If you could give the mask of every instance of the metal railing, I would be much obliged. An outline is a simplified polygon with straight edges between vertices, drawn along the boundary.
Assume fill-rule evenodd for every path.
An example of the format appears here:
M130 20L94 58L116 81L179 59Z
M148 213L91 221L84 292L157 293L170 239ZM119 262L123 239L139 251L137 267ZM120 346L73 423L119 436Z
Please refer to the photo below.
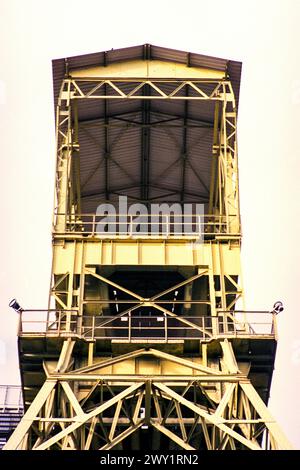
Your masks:
M237 215L198 215L194 214L188 215L157 214L125 215L120 214L110 215L103 213L91 213L71 215L63 213L56 213L54 217L53 228L54 234L67 234L107 238L172 238L205 239L205 237L211 237L228 234L236 236L240 235L240 225ZM59 217L64 223L58 223Z
M16 428L22 417L24 412L22 390L21 386L13 385L0 385L0 450L1 450L14 430Z
M0 413L8 410L12 410L23 411L23 404L22 389L20 385L0 385Z
M246 312L242 311L218 312L217 316L170 316L163 313L156 316L152 315L138 315L130 312L125 315L111 316L86 316L88 315L78 316L76 311L54 310L36 311L21 311L20 316L19 336L29 336L34 335L50 337L77 337L88 341L101 340L117 340L127 342L169 342L181 340L195 340L208 341L214 338L223 337L276 337L276 315L269 312Z

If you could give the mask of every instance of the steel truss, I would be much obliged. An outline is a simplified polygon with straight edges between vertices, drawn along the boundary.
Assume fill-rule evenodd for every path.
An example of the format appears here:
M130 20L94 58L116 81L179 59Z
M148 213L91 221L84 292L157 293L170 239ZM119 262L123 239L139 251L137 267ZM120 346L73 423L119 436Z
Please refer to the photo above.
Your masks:
M225 99L230 100L234 99L231 82L227 80L197 79L190 80L178 79L153 79L149 80L129 79L116 79L86 78L79 78L65 80L66 87L70 83L72 87L72 99L104 99L108 100L113 99L134 99L153 100L157 99L180 100L218 100L222 101ZM170 85L173 89L168 92L163 91L165 85ZM186 88L191 90L194 93L187 95L182 93ZM61 97L68 99L68 89L66 95L62 93ZM123 91L124 85L129 86L130 90ZM214 86L210 92L205 89L209 86ZM106 85L106 92L104 95L103 90ZM145 93L145 89L149 92Z
M213 337L219 331L217 321L218 314L227 311L229 316L238 301L243 298L243 290L241 285L237 282L227 273L221 272L220 279L220 284L222 287L222 293L216 290L214 280L212 274L213 271L212 266L204 267L198 267L196 274L174 285L150 298L146 298L132 291L102 275L96 273L94 269L82 265L82 273L75 293L74 284L74 274L68 272L54 280L51 295L55 300L66 312L67 323L70 329L72 314L74 317L74 311L82 320L84 317L84 307L89 304L96 305L100 308L107 303L112 303L119 304L121 309L114 317L119 318L129 315L138 309L145 307L151 307L166 316L176 318L183 327L187 326L193 329L198 329L206 338ZM189 300L190 305L194 304L203 305L209 307L212 320L212 333L206 330L192 322L182 317L177 315L171 311L172 306L187 303L186 301L172 300L165 300L165 296L187 285L191 286L198 279L206 276L209 286L209 295L195 300ZM128 297L117 302L109 299L93 300L87 300L84 287L86 276L90 276L98 281L101 285L111 286L121 293ZM101 317L97 321L102 328L111 321ZM244 318L244 322L248 319Z
M70 370L74 341L66 340L56 369L52 372L44 364L47 379L6 445L4 449L31 449L35 450L58 449L97 449L101 450L122 449L124 441L139 430L153 428L173 441L176 448L188 450L201 449L213 450L236 449L260 450L265 449L289 449L290 445L276 423L262 400L247 377L240 372L236 363L231 345L227 340L222 341L223 358L221 371L150 348L142 349L116 357L110 358L76 370ZM190 371L184 375L135 375L105 374L102 370L115 364L145 356L178 363Z

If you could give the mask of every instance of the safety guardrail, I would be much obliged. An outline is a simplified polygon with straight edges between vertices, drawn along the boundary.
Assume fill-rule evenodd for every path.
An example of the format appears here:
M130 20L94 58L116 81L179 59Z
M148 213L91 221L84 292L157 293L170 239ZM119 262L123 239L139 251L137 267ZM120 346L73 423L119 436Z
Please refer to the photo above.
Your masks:
M101 340L123 340L127 342L145 341L168 342L176 340L196 340L207 341L219 337L234 337L257 336L276 337L276 314L263 311L258 312L232 311L218 312L216 316L190 316L170 315L163 313L156 315L143 315L129 312L115 316L93 315L85 315L79 316L76 310L33 310L23 310L20 315L19 337L34 335L68 337L76 336L88 341Z
M124 215L120 214L108 215L105 213L97 213L69 215L62 213L56 213L54 217L53 228L54 235L63 235L67 234L105 238L149 238L176 239L180 238L201 240L206 238L225 235L240 236L240 225L236 215L208 215L184 214L180 215L164 214L156 214Z

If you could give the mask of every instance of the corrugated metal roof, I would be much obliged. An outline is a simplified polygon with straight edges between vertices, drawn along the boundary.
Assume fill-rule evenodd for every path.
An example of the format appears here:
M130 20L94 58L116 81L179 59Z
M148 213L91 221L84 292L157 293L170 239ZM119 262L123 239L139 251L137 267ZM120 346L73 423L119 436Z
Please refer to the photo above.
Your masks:
M148 45L139 45L120 49L112 50L53 60L53 73L54 91L55 103L57 99L60 85L68 69L69 71L83 67L90 67L100 65L107 65L115 62L128 60L143 59L144 55L144 48ZM173 61L199 67L211 68L216 70L227 71L229 77L233 84L236 99L238 104L241 71L242 63L237 61L223 59L200 54L192 53L151 45L150 54L150 59Z
M80 172L82 192L82 212L94 212L99 204L105 200L107 189L109 194L109 200L115 200L120 193L136 199L143 199L142 194L152 201L196 201L207 202L209 195L213 130L214 109L215 103L211 101L189 101L187 106L183 100L151 100L148 115L150 123L165 121L165 127L143 127L143 101L138 99L134 100L117 99L106 101L106 114L112 127L110 127L105 138L104 116L104 100L89 99L77 101L78 105L80 155ZM203 67L226 72L231 80L238 105L241 68L241 62L228 60L154 46L142 45L128 48L90 54L53 61L53 73L54 99L56 104L62 81L67 73L81 68L107 65L121 61L143 59L147 50L151 60L173 61L193 67ZM143 171L147 172L146 182L148 189L146 193L142 191L143 181ZM120 87L126 91L133 86L125 83L120 83ZM166 83L161 88L166 92L171 91L171 85ZM147 170L142 168L143 160L148 157ZM84 91L89 85L81 81L81 87ZM207 92L212 91L213 85L205 85ZM149 147L145 158L146 141ZM193 91L189 89L189 95L193 96ZM187 126L185 131L183 126L184 122ZM186 92L182 88L181 95Z

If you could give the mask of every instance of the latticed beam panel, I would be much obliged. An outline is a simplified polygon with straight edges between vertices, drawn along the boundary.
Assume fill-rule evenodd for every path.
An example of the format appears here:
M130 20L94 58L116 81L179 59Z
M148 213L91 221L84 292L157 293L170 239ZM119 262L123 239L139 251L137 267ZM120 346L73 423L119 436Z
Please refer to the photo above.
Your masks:
M248 379L233 367L233 359L228 358L232 351L225 339L224 348L224 362L229 365L227 375L221 371L152 349L144 349L68 372L67 362L61 359L61 365L47 379L44 385L6 445L5 449L29 448L39 450L62 448L83 449L97 448L107 450L120 446L132 434L138 432L148 432L151 428L167 437L176 446L185 450L200 449L244 449L261 450L265 444L275 449L289 449L290 445ZM190 375L182 376L161 376L159 381L154 375L132 376L105 375L100 371L113 363L126 364L129 358L146 357L180 363L190 370ZM70 359L70 342L66 341L64 356Z
M81 99L101 99L105 100L118 99L160 100L164 99L173 100L205 100L232 101L234 98L230 82L225 80L210 79L206 80L197 80L171 79L167 80L151 79L152 80L124 79L121 80L115 79L87 78L77 79L74 78L65 80L66 89L60 95L62 100L71 98L72 100ZM173 90L166 92L164 91L164 85L169 85ZM127 90L131 84L130 91L122 89L125 82ZM213 89L208 92L205 88L206 85ZM190 90L190 93L182 93L183 90ZM71 89L71 95L67 94ZM103 92L105 86L106 93Z

